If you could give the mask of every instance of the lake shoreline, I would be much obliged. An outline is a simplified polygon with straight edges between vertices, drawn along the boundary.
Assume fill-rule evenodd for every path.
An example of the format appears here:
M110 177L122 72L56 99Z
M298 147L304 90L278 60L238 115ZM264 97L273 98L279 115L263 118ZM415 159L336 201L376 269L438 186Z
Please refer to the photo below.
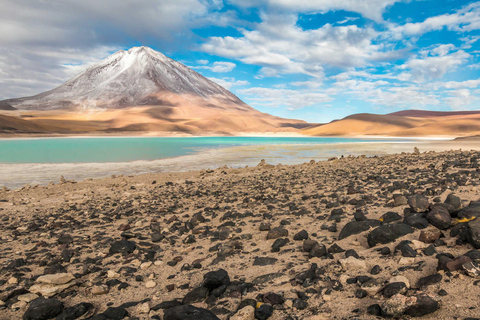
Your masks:
M171 173L195 170L210 170L226 166L234 168L238 168L255 166L263 159L272 164L294 165L308 162L313 159L317 161L337 157L353 155L380 156L412 151L417 146L421 152L428 151L441 151L462 149L467 150L473 149L480 150L480 141L441 141L418 140L405 142L393 141L382 141L374 142L370 141L358 142L332 143L328 144L252 145L217 148L206 148L189 154L154 160L138 160L123 162L50 163L0 164L0 187L5 186L9 188L17 189L27 185L42 185L59 182L62 175L66 179L77 181L107 177L111 175L134 175L165 172Z
M394 140L401 139L424 140L440 140L467 139L470 137L459 137L455 135L441 135L413 136L400 136L378 135L337 135L318 136L306 135L295 132L235 132L230 134L226 134L207 132L204 134L195 134L195 135L179 132L137 132L133 133L129 132L123 133L100 133L57 134L51 133L46 134L40 133L36 134L30 133L26 134L0 133L0 140L28 139L47 138L125 138L168 137L178 138L180 137L191 138L214 137L294 137L300 137L305 138L309 137L316 138L343 138L366 139L390 139Z

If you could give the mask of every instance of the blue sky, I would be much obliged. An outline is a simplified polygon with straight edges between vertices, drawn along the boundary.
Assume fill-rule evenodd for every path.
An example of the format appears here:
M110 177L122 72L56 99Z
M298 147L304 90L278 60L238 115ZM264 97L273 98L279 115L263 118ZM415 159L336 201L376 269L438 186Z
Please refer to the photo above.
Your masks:
M118 50L141 45L149 46L179 61L229 89L250 105L262 111L283 117L304 119L310 122L327 122L356 112L387 113L407 109L444 110L477 110L480 96L480 2L464 0L194 0L101 0L0 0L0 99L31 95L53 88L87 67Z

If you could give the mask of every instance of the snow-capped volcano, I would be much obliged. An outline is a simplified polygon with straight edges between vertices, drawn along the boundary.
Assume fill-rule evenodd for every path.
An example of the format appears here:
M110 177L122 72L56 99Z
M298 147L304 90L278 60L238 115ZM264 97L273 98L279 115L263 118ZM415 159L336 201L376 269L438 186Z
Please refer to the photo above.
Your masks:
M121 50L83 72L54 89L34 96L22 98L5 100L5 102L17 109L26 110L85 109L105 108L110 109L118 109L132 106L151 105L157 105L162 103L158 94L163 94L189 95L208 99L213 98L232 104L237 108L251 110L251 108L230 92L180 63L148 47L134 47L127 51Z
M5 114L0 122L0 132L78 133L123 132L171 132L187 134L231 134L237 132L276 132L295 131L308 125L304 121L284 119L260 112L247 105L232 93L185 66L147 47L138 47L125 51L119 51L56 88L52 90L30 97L0 101L0 107Z

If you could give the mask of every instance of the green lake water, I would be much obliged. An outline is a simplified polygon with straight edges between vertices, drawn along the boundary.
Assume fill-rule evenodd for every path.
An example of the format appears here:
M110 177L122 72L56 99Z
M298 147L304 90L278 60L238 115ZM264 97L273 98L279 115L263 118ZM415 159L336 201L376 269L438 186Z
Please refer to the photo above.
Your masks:
M52 138L30 139L8 139L0 140L0 163L8 164L29 163L90 163L123 162L142 160L155 160L190 155L209 149L216 149L228 147L264 145L317 145L339 143L365 142L372 141L378 142L380 140L372 140L337 138L297 137L181 137L177 138L165 137L148 137L120 138L114 137L112 138Z
M0 187L19 188L25 185L46 184L60 181L60 176L77 181L89 178L100 178L115 175L135 175L147 173L174 172L208 169L215 169L226 165L234 168L257 165L262 159L271 164L295 164L306 163L313 159L317 161L344 155L365 155L369 156L403 152L412 152L416 145L422 150L444 150L452 147L443 142L424 140L386 139L361 139L310 137L183 137L179 138L153 137L103 137L101 138L49 138L27 139L0 139Z

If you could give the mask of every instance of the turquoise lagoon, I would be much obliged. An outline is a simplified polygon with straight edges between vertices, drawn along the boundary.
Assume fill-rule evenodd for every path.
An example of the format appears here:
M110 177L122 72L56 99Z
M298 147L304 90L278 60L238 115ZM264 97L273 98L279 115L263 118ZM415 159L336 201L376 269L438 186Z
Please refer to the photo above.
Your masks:
M61 174L67 179L79 180L104 177L116 174L133 175L147 173L172 172L207 169L214 169L225 165L232 167L254 166L262 159L273 164L297 164L315 160L324 160L334 156L363 154L370 156L407 151L411 152L415 146L427 145L430 150L435 143L427 140L395 139L361 139L329 137L102 137L98 138L73 137L67 138L0 139L0 187L18 188L27 184L46 184L59 181Z
M126 138L111 137L107 138L53 138L0 140L0 163L60 163L125 162L139 160L153 160L190 155L210 149L216 149L241 146L290 145L315 145L362 142L378 142L383 140L350 139L346 138L304 137L140 137Z

